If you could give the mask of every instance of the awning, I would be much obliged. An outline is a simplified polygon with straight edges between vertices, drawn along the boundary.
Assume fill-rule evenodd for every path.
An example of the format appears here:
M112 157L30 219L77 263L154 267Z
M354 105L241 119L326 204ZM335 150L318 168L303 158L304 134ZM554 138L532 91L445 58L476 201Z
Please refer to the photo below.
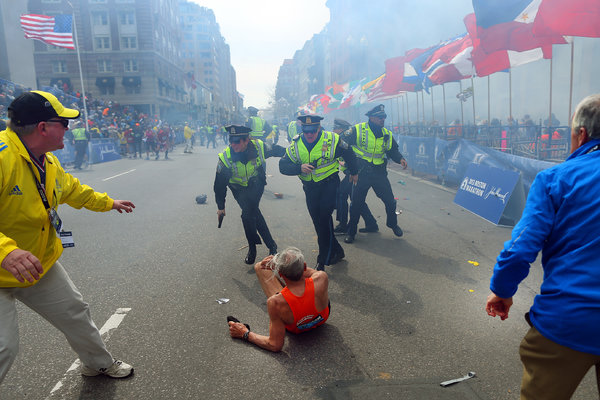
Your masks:
M133 76L135 77L123 77L122 80L122 85L124 86L137 87L141 86L141 77L137 76Z
M114 87L115 85L115 78L113 77L97 77L96 80L96 86L101 87Z

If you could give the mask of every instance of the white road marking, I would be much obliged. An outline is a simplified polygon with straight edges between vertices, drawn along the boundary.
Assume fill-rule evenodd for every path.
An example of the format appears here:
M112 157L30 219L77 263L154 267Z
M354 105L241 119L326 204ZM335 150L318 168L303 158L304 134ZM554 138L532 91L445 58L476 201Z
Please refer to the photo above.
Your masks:
M130 173L136 170L137 169L134 169L127 171L110 177L102 179L102 181L106 181L123 175Z
M118 328L118 327L125 317L127 313L132 309L130 308L118 308L114 314L108 319L99 331L101 335L104 342L106 343L114 330ZM50 399L54 395L63 387L68 374L72 371L76 370L81 365L81 361L77 358L71 365L61 380L54 386L46 400Z
M456 193L456 191L446 187L427 180L416 177L414 177L408 174L388 168L388 171L392 172L396 174L401 175L409 179L411 179L418 182L423 183L428 185L450 193Z

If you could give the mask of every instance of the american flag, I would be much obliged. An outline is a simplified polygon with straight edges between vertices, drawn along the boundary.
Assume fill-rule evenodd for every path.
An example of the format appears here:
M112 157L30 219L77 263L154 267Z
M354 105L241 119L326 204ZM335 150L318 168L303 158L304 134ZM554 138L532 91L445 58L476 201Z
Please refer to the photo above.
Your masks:
M72 29L72 15L62 15L50 16L30 14L23 14L20 19L21 26L25 33L25 38L30 38L39 40L45 43L60 47L74 49Z

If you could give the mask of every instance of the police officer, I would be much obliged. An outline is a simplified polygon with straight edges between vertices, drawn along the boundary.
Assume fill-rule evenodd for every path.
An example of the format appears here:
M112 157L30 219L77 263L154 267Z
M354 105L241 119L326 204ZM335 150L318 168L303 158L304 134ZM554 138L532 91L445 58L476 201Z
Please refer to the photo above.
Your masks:
M287 149L279 164L280 172L285 175L298 175L302 182L306 198L307 207L315 228L318 239L319 252L315 269L324 270L324 265L333 265L345 257L344 250L336 240L333 230L332 213L335 207L337 189L339 185L339 166L338 159L343 156L350 174L350 180L353 184L357 178L357 167L356 158L351 148L335 133L322 130L320 122L323 118L316 115L298 116L302 127L302 135L297 135Z
M80 169L87 151L89 138L90 138L89 134L83 126L82 126L80 121L76 121L76 127L72 129L73 137L73 144L75 148L75 152L74 169Z
M290 121L287 127L288 141L291 145L294 137L302 132L301 127L300 121L298 119L291 121ZM301 116L300 112L299 114L298 112L297 117Z
M253 139L259 139L265 142L267 136L271 134L272 130L271 126L263 119L258 116L258 109L252 106L250 106L247 108L249 116L246 121L245 126L251 129L250 136Z
M349 179L348 172L343 161L340 159L340 171L344 173L344 177L340 183L337 194L336 209L336 219L338 223L334 230L335 235L346 234L347 232L348 214L348 199L351 195L353 186ZM365 228L360 228L359 232L377 232L378 230L377 222L370 210L366 202L365 201L360 214L365 222ZM335 118L334 121L333 132L338 134L342 137L346 134L351 127L350 123L342 119Z
M386 211L386 225L399 237L403 235L403 230L397 225L396 203L387 174L387 157L402 165L403 169L407 169L407 163L399 151L397 142L393 139L392 132L384 128L386 114L382 103L365 114L369 117L368 122L358 124L354 126L346 137L346 141L352 146L359 163L359 175L357 185L354 187L350 209L350 218L347 235L344 241L348 243L354 243L359 217L369 189L372 187L375 193L384 203Z
M286 151L282 146L264 144L261 140L249 138L250 129L244 126L230 125L225 128L229 134L229 145L219 156L214 186L215 197L219 216L225 215L225 200L228 186L242 210L241 217L249 248L245 260L246 264L253 264L256 257L256 245L261 243L261 237L269 250L269 254L273 255L277 253L277 246L271 235L265 220L259 208L259 203L266 184L266 158L273 156L282 157Z

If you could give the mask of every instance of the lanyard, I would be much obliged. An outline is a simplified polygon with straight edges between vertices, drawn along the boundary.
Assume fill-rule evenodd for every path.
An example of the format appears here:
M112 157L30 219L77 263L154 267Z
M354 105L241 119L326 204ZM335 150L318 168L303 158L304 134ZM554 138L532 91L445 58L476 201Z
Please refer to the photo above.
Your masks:
M42 201L46 209L51 209L51 208L47 199L47 196L43 186L41 184L34 172L33 168L32 168L30 163L27 163L31 171L33 176L36 183L36 186L40 195Z

